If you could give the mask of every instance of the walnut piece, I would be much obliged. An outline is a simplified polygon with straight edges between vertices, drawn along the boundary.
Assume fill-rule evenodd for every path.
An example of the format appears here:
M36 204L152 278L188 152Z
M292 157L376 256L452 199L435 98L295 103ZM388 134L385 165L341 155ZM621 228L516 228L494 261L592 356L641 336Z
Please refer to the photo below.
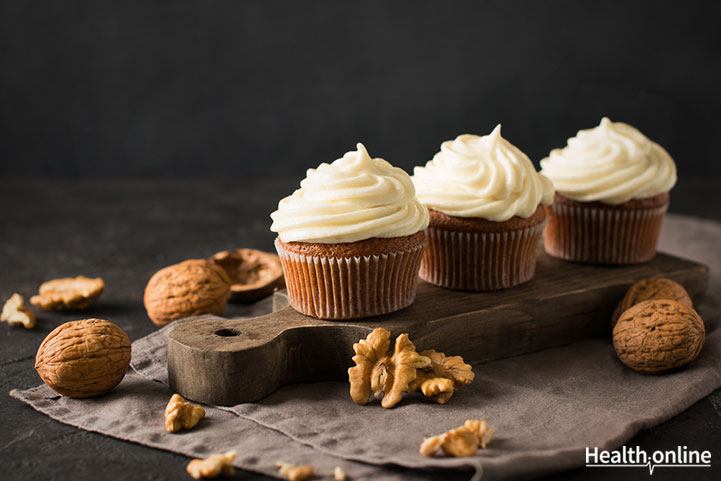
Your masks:
M231 476L235 473L232 463L238 454L234 451L229 451L223 454L213 455L205 459L192 459L186 468L187 472L195 479L208 478L214 478L221 474L224 476Z
M672 280L665 278L645 278L633 284L626 293L624 297L618 305L613 313L611 321L612 327L616 324L623 312L641 302L648 300L673 300L692 308L694 307L691 299L684 287Z
M231 289L230 300L242 302L253 302L272 294L276 288L284 287L284 279L280 259L278 255L257 250L244 248L231 251L224 251L216 253L210 260L225 270L231 282Z
M420 447L420 453L426 456L433 456L441 449L447 456L462 457L466 457L475 455L479 447L486 448L493 436L493 429L489 427L485 420L466 420L463 426L450 430L445 433L424 439Z
M402 334L396 338L393 356L387 356L390 340L390 331L377 327L366 339L360 341L353 346L356 355L352 358L356 365L348 370L351 398L358 404L366 404L372 395L383 396L381 404L384 408L391 408L401 400L403 393L419 390L426 396L441 404L445 404L458 389L471 383L474 378L472 367L464 362L460 356L447 356L443 353L432 350L416 353L414 345L409 339L407 334Z
M275 464L279 469L279 474L285 476L290 481L303 481L312 478L314 475L314 470L312 466L308 465L300 466L296 466L280 461Z
M24 299L19 293L15 293L5 302L0 315L0 322L8 322L9 325L21 325L27 329L30 329L36 326L36 316L33 310L24 305Z
M700 354L705 338L705 329L703 321L695 310L681 303L671 300L646 300L623 312L613 330L613 343L618 357L624 364L641 373L648 374L661 373L684 365L694 360Z
M31 297L30 301L32 305L45 310L59 310L63 309L76 310L86 309L90 303L100 297L105 287L105 284L102 278L90 278L83 276L79 276L74 278L63 278L51 280L43 283L39 289L39 294Z
M64 323L48 334L39 347L36 355L35 368L40 377L50 388L63 395L74 398L85 398L103 394L114 388L124 377L131 361L131 344L125 332L113 323L100 319L86 319Z
M464 427L468 429L476 435L478 441L478 445L482 448L485 449L490 442L492 438L494 432L492 428L490 428L485 420L465 420Z
M432 378L424 380L422 376L419 376L414 383L421 380L420 389L423 394L441 404L445 404L450 398L455 390L452 380L445 378ZM411 384L412 387L415 384Z
M432 436L428 438L424 438L419 450L422 455L427 456L432 456L438 451L445 440L446 433L442 433L444 434Z
M446 455L456 457L467 457L475 455L479 446L478 439L474 433L464 426L449 431L445 434L445 438L441 444L441 448Z
M157 325L162 326L181 318L204 314L211 314L220 315L224 312L230 292L230 279L222 268L209 261L201 259L193 259L163 268L152 276L146 287L144 297L144 304L149 318Z
M377 397L383 395L381 405L385 408L390 408L396 405L402 398L403 392L409 392L409 386L417 376L417 369L430 366L430 359L416 352L415 347L406 334L399 335L396 339L394 351L391 357L387 355L390 342L390 332L382 328L376 328L365 338L352 346L356 354L352 359L357 365L348 369L350 385L350 394L354 402L362 405L368 402L372 394Z
M334 470L334 481L346 481L346 474L344 470L339 466L336 466Z
M173 394L165 410L165 425L167 432L171 433L176 432L182 429L190 429L196 426L201 419L205 416L205 411L201 406L195 405L185 401L179 394Z
M421 355L427 357L431 360L430 366L418 370L417 376L408 389L412 391L419 389L426 396L441 404L445 404L451 397L456 390L471 383L475 376L470 365L466 364L460 355L448 357L443 353L433 350L421 351Z

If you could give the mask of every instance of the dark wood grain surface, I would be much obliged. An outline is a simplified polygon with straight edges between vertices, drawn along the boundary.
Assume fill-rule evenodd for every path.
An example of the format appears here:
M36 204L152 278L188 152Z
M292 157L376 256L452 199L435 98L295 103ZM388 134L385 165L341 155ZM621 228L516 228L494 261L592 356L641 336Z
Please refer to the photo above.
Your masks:
M175 326L168 335L168 371L171 388L185 397L200 402L217 405L229 405L260 400L283 385L297 382L347 379L346 369L352 364L349 354L351 345L366 336L376 327L385 328L393 334L407 333L419 350L432 349L463 357L466 362L474 364L531 352L609 334L611 313L632 283L647 277L668 277L682 284L694 299L700 299L708 285L708 267L660 252L651 262L626 266L600 266L566 262L547 255L539 244L536 274L529 282L504 290L475 293L444 289L419 280L415 302L407 308L385 315L346 321L327 321L306 316L288 307L260 317L237 319L213 316L206 316Z
M143 290L148 279L158 268L192 257L208 257L218 251L241 246L272 250L273 234L268 231L270 214L278 199L292 191L298 180L259 181L239 179L216 181L81 181L25 180L0 178L0 297L5 298L15 291L29 297L45 279L76 274L104 277L108 287L102 297L86 313L39 313L38 327L31 331L0 324L0 461L3 467L1 479L93 480L98 479L189 479L184 469L188 458L61 425L7 395L11 389L33 387L41 382L33 368L34 355L42 339L61 322L92 316L102 317L117 323L133 341L157 329L146 317L142 304ZM718 391L667 422L637 435L627 444L651 451L685 445L692 449L705 449L721 445L721 418L717 412L721 395ZM721 206L716 200L719 180L680 181L672 197L670 211L721 219ZM581 469L554 476L554 480L607 479L608 471ZM721 460L714 459L715 470L693 470L694 480L717 480ZM615 479L638 479L648 474L634 470L615 470ZM656 469L651 480L677 479L678 471ZM230 317L242 315L246 307L232 303L225 314ZM266 479L240 470L233 479Z

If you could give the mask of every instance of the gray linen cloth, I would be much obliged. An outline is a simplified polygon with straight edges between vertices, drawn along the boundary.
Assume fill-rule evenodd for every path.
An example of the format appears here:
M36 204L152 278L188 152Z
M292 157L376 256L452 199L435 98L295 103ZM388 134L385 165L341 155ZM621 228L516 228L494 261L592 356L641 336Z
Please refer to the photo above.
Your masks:
M169 326L133 343L133 372L111 393L94 399L77 400L61 397L45 386L10 393L53 419L84 429L149 446L197 457L232 449L239 453L234 464L240 468L276 476L276 460L315 465L317 474L330 476L336 464L343 467L351 479L433 479L441 476L445 479L527 479L584 465L586 447L617 448L642 429L652 427L672 417L721 386L721 332L720 328L721 272L721 224L670 215L665 222L659 249L702 262L711 267L711 281L707 295L699 310L706 323L708 340L698 360L683 369L662 376L643 376L620 364L608 338L596 339L476 366L474 383L457 393L445 407L410 395L392 410L384 410L377 402L361 407L350 401L347 382L306 383L287 386L259 402L223 408L207 407L208 415L195 430L173 435L164 431L162 414L171 392L167 386L166 341ZM421 438L456 427L469 418L486 419L497 432L489 447L472 458L423 457L417 452ZM252 316L267 312L271 307L267 299L254 307Z

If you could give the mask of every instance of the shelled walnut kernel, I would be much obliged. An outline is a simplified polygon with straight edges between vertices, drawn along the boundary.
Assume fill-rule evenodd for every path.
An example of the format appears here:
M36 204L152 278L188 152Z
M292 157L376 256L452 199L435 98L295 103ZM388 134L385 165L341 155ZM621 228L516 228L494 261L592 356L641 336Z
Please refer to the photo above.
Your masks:
M352 359L356 365L348 369L351 399L358 404L366 404L372 396L382 397L381 405L385 408L390 408L396 405L402 398L403 393L419 390L426 396L441 404L447 402L456 390L471 383L474 377L471 366L465 363L460 356L447 357L442 353L431 350L417 353L414 345L405 333L396 338L393 354L389 356L388 351L390 344L390 332L382 328L376 328L364 339L353 345L355 355Z
M103 292L105 287L105 283L102 278L90 278L83 276L78 276L74 278L66 278L54 279L43 283L39 289L39 294L31 297L30 302L36 307L46 310L59 310L64 309L77 310L86 309L90 303L100 297Z
M440 448L446 455L456 457L466 457L475 455L477 451L478 447L485 448L491 440L494 432L487 424L485 420L466 420L463 426L450 430L445 433L424 439L420 447L419 452L426 456L432 456L437 453Z
M275 464L279 469L279 474L283 475L290 481L303 481L312 478L314 475L314 471L313 467L309 465L296 466L283 462L279 461Z
M430 359L417 353L414 345L408 338L407 334L402 334L396 338L394 353L388 357L387 352L390 345L390 332L378 327L365 338L352 346L357 354L352 359L357 365L348 369L351 397L358 404L366 404L372 395L379 396L383 394L381 405L386 409L392 407L400 401L404 392L408 392L409 384L417 377L417 368L430 366Z
M205 459L192 459L186 468L187 472L195 479L208 478L214 478L221 474L225 476L232 476L234 473L233 461L238 454L234 451L229 451L222 454L213 455Z
M176 432L182 429L190 429L196 426L201 419L205 416L205 411L201 406L195 405L185 401L179 394L173 394L165 410L165 425L167 432L171 433Z
M451 397L456 390L471 383L475 376L470 365L466 364L460 356L452 356L448 357L443 353L433 350L421 351L422 356L428 357L431 361L430 366L419 370L416 379L408 386L412 392L418 389L426 396L441 404L445 404Z
M0 317L0 322L8 322L9 325L21 325L27 329L32 329L36 324L36 316L33 310L25 306L23 297L19 293L15 293L4 303Z

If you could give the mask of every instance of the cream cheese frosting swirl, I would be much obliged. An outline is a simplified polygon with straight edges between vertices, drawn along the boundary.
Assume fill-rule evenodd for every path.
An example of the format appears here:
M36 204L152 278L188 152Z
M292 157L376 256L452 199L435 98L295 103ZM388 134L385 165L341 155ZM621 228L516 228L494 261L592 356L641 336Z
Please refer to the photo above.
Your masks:
M278 209L270 215L273 221L271 230L278 233L282 242L343 243L354 242L375 237L388 238L412 235L426 228L429 220L428 211L416 198L414 185L406 172L379 158L371 158L363 145L358 142L356 151L351 151L330 164L322 163L315 169L308 169L306 178L300 182L301 188L279 202Z
M677 179L674 161L664 148L649 139L632 126L619 122L613 122L605 116L597 127L579 131L575 137L569 139L565 148L552 150L549 156L541 161L542 173L551 179L557 191L562 195L573 200L585 202L598 201L610 204L618 204L634 199L643 199L670 191Z
M443 142L440 151L423 167L415 167L413 178L418 197L426 206L451 216L483 218L492 221L501 222L516 216L527 218L537 210L539 204L549 205L552 201L554 192L551 182L536 171L531 161L524 153L501 136L500 123L488 136L466 134L458 136L455 140Z

